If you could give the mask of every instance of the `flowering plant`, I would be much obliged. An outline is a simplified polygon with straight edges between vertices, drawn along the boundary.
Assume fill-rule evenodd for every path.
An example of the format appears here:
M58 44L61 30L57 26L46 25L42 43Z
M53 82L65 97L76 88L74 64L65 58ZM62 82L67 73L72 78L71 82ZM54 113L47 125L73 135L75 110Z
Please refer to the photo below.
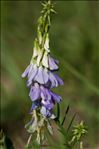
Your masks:
M53 10L53 6L49 0L48 2L44 3L43 4L44 7L41 13L42 14L38 21L37 36L34 41L33 55L31 61L29 65L26 69L22 75L22 77L27 77L27 85L30 89L30 91L29 95L31 99L32 103L32 107L31 108L30 113L32 116L32 117L31 121L25 126L28 127L28 132L33 133L36 131L37 133L37 142L40 143L42 139L43 141L44 136L42 136L43 134L43 127L45 124L46 123L47 124L47 128L51 127L50 122L49 124L49 119L54 119L55 117L55 115L53 113L53 108L55 104L55 103L59 103L61 101L61 97L50 90L53 88L58 86L59 85L63 85L63 81L62 80L58 75L54 73L56 69L57 71L58 69L58 62L56 59L52 58L50 54L49 41L49 29L51 24L51 20L50 16L51 12L56 12Z
M29 146L32 139L32 135L36 132L36 140L38 144L41 144L45 137L45 127L52 134L53 134L52 127L50 123L51 119L54 119L59 127L59 131L66 137L68 133L65 134L65 131L63 127L64 122L69 109L69 107L67 107L65 115L62 122L59 121L60 109L59 104L61 100L61 97L52 91L52 88L54 88L64 84L63 80L55 73L59 68L58 65L59 64L58 60L57 60L51 56L50 52L49 39L49 31L51 24L51 14L55 12L54 7L51 1L50 0L42 4L43 6L43 10L41 11L41 15L39 19L38 18L37 36L34 41L33 54L30 63L25 70L22 75L23 78L27 76L27 86L28 86L30 90L29 94L32 104L30 111L31 117L31 119L29 123L25 125L25 126L27 130L30 134L27 144L27 148ZM79 134L77 127L76 126L76 130L73 131L74 133L67 141L66 145L70 146L75 142L77 134ZM53 113L53 109L56 102L57 104L57 116ZM80 137L81 137L83 133L82 130L79 139L80 141ZM85 128L83 127L84 134L86 132ZM68 131L70 126L69 126L67 130Z

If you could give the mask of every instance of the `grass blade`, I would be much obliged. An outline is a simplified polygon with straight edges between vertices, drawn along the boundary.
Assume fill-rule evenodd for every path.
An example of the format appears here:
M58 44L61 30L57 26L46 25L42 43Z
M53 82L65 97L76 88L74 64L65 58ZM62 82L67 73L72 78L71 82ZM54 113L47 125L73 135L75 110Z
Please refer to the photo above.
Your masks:
M64 123L69 110L69 104L67 108L68 109L66 109L64 117L62 122L61 125L65 124Z
M76 114L77 113L75 113L71 120L71 121L67 129L67 134L75 118Z

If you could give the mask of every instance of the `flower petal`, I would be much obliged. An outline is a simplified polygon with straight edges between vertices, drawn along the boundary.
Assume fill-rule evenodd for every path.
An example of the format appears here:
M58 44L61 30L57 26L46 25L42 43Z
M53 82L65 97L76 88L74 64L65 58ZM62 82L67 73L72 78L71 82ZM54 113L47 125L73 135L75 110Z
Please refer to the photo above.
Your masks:
M61 96L58 95L52 92L51 91L51 95L54 101L58 103L61 101Z
M41 65L38 70L38 72L34 79L36 81L41 84L44 84L44 82L43 69Z
M39 106L40 106L40 102L36 101L32 103L32 106L30 111L32 112L34 110Z
M41 89L41 97L42 99L46 99L51 100L51 96L50 91L46 88L42 86L40 87Z
M50 90L46 89L46 99L51 100L51 97Z
M46 109L51 110L54 106L54 104L52 100L44 99L43 98L41 102L44 107L46 107Z
M44 69L43 70L43 74L44 84L46 84L48 82L49 76L46 68Z
M37 73L38 69L36 65L34 65L31 71L28 76L28 82L31 82L33 80Z
M44 106L42 106L41 111L40 111L42 115L48 118L54 119L55 117L51 110L47 110Z
M27 76L30 68L30 65L28 65L24 72L23 71L22 76L23 78Z
M55 119L57 117L53 114L51 114L50 118L53 119Z
M58 68L58 67L55 61L52 57L49 56L49 66L50 70L57 70Z
M58 85L58 84L57 80L52 72L49 72L49 79L51 83L51 88L59 86Z
M49 77L46 69L43 69L41 65L38 70L38 72L36 76L35 77L35 81L36 81L41 84L46 84L48 80L48 76Z
M32 101L34 101L40 98L40 88L38 84L36 83L35 82L36 85L31 87L29 95L30 96Z
M57 80L59 85L64 85L64 83L62 79L56 74L53 75L55 76Z
M45 88L41 85L40 87L41 91L41 98L44 99L46 98Z
M45 107L43 105L40 111L42 115L43 114L46 118L47 114L47 111Z

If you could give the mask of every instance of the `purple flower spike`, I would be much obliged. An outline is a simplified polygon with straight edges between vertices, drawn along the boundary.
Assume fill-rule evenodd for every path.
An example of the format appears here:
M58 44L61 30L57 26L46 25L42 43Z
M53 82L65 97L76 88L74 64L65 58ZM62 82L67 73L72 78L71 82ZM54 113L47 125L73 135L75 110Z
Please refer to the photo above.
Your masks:
M56 65L57 61L53 59L53 58L49 56L49 66L50 70L57 70L58 68L57 63Z
M32 121L28 124L29 130L28 128L28 132L32 133L35 132L37 133L37 137L36 141L40 144L43 140L41 136L42 136L42 133L41 130L39 135L39 131L45 124L50 132L51 132L51 127L49 121L49 119L54 119L55 117L55 115L53 113L53 109L55 104L60 103L61 99L61 97L53 92L54 91L51 91L52 88L57 87L64 84L62 79L57 75L58 74L53 73L59 69L58 63L59 65L59 61L50 56L50 52L49 41L50 43L49 34L50 15L47 11L52 12L51 10L53 10L54 13L53 6L50 1L46 2L45 2L43 6L44 6L43 10L41 11L42 13L39 19L38 23L37 32L37 36L34 41L33 54L30 63L25 70L22 75L23 79L25 76L27 79L27 85L30 91L29 94L32 104L30 112L32 115Z
M36 108L40 109L41 114L47 118L49 118L54 119L55 117L52 111L55 104L55 103L59 103L61 101L61 97L58 95L54 93L50 90L51 88L58 87L58 85L62 85L64 84L62 79L56 74L52 71L54 71L58 69L58 64L59 62L55 59L50 56L50 52L49 54L48 51L44 52L41 56L41 52L43 51L39 51L36 56L38 56L38 58L33 61L33 58L31 61L30 65L28 65L24 72L23 71L22 77L27 77L27 86L31 87L30 88L30 92L29 95L32 101L32 104L31 111L35 110ZM38 59L39 61L39 66L38 63ZM45 55L43 54L45 53Z
M40 98L40 91L41 93L40 88L39 86L36 82L33 87L32 85L30 91L29 95L32 101L34 101Z

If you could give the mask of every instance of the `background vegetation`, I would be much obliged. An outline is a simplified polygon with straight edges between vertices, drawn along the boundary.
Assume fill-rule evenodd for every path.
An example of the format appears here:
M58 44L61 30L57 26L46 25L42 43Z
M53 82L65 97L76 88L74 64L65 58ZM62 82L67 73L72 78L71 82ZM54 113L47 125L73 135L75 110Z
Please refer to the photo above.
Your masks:
M85 139L85 144L86 148L93 149L99 148L99 1L55 1L56 4L55 7L57 14L53 16L52 24L50 32L50 43L52 55L60 61L60 70L59 72L65 83L64 87L60 87L54 90L64 98L61 104L62 112L64 112L68 104L71 106L68 121L73 113L77 112L77 119L78 121L82 119L85 121L88 127L88 133ZM5 132L12 140L16 149L22 149L27 139L27 134L24 128L24 125L27 121L29 117L28 114L31 103L28 94L28 90L25 84L25 80L22 80L21 75L24 70L28 64L32 55L33 40L36 35L36 30L37 20L40 15L40 12L42 7L40 1L1 1L1 39L1 91L1 121L2 127ZM58 138L57 134L55 133L56 138Z

